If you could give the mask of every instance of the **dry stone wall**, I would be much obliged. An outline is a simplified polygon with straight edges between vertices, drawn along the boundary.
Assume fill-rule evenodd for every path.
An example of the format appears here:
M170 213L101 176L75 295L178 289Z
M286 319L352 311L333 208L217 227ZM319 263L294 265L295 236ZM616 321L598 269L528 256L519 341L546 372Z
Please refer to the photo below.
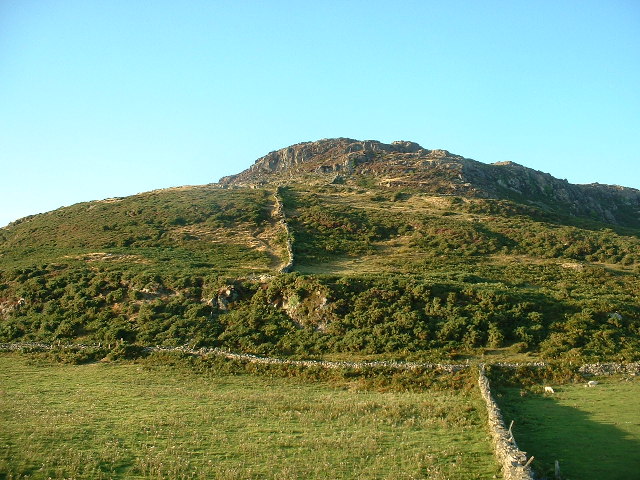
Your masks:
M603 376L610 375L623 374L635 376L640 374L640 362L634 362L632 363L623 364L617 363L602 363L588 364L581 366L578 370L581 374L588 375Z
M491 394L489 382L484 372L484 365L479 366L479 386L481 395L485 402L487 407L489 427L493 438L495 452L498 459L502 466L503 471L503 475L506 480L533 480L533 473L527 462L526 453L519 449L512 434L505 426L500 410Z
M446 364L428 363L385 361L353 362L341 361L337 362L333 361L311 360L295 360L270 357L264 357L251 354L234 353L220 349L198 349L200 350L190 352L201 355L212 354L225 357L229 359L264 364L283 364L295 366L314 367L321 367L331 369L346 368L351 369L380 368L387 368L401 370L430 369L451 373L466 369L470 366L463 364ZM158 350L164 349L167 347L153 347Z
M330 369L339 369L344 368L349 369L386 368L400 370L408 370L423 369L436 370L448 373L452 373L469 368L468 364L447 364L389 361L370 361L360 362L286 359L274 357L267 357L244 353L237 353L218 348L201 348L195 349L185 345L176 347L160 346L150 346L143 348L147 352L179 352L202 356L211 355L224 357L233 360L261 364L286 365L308 367L320 367ZM0 351L21 351L50 350L58 348L77 350L100 347L106 347L106 345L58 344L32 343L15 343L11 344L0 344Z
M280 187L278 187L274 195L275 197L275 203L274 216L279 218L279 222L286 234L286 246L288 258L287 263L280 268L279 273L287 273L292 270L294 263L294 257L292 237L288 224L287 224L284 206L280 192Z

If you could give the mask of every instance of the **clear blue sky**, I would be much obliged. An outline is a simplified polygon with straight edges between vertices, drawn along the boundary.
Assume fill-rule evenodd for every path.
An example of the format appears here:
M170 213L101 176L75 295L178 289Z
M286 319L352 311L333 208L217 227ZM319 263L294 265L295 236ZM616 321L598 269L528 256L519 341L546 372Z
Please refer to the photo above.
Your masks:
M576 183L600 182L640 188L640 4L639 0L519 1L370 1L67 0L1 0L0 11L0 226L20 217L79 202L186 184L205 184L244 169L267 152L298 142L338 136L385 141L413 140L430 149L440 148L484 162L514 161Z

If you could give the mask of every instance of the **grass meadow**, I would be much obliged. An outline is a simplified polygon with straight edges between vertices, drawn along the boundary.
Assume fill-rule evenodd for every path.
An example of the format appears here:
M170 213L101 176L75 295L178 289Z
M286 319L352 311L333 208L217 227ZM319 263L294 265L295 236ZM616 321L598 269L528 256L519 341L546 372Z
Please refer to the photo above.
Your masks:
M149 366L133 363L103 362L80 365L58 364L15 354L1 354L0 359L0 479L33 478L100 479L123 478L220 479L340 479L482 479L500 476L486 428L484 405L474 390L425 391L420 393L365 391L300 380L246 375L199 375L181 367Z
M555 460L559 461L562 478L566 480L627 480L640 478L640 379L629 381L613 377L599 378L599 385L594 388L585 388L583 384L572 384L554 387L556 393L550 396L531 394L521 397L519 389L506 389L498 399L506 422L515 421L513 431L519 447L536 457L532 465L540 475L547 475L553 479Z

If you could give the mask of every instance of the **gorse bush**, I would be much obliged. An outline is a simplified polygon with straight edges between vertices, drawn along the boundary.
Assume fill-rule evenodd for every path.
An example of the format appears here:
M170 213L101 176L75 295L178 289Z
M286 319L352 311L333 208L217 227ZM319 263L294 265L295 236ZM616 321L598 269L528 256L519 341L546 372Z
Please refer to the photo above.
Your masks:
M264 354L296 355L338 352L369 354L395 353L404 355L432 349L462 349L494 348L517 344L551 357L579 353L587 358L637 358L640 325L637 304L617 302L618 312L607 312L610 302L576 302L570 297L562 301L541 293L533 294L491 284L465 285L429 282L417 277L392 275L372 277L312 277L295 274L282 275L271 280L247 280L226 284L218 277L192 279L192 284L186 287L183 279L156 279L151 283L143 276L108 281L109 274L88 271L80 278L76 269L66 285L60 270L56 270L55 283L58 288L48 289L47 275L34 282L26 281L20 291L24 302L14 308L2 324L0 334L3 341L21 340L114 342L120 340L145 344L213 346ZM232 299L221 308L217 297L222 284L234 290Z
M548 358L637 360L640 334L639 274L640 243L637 230L614 228L585 220L566 221L557 214L503 200L439 197L381 189L360 193L340 184L315 188L292 186L279 188L288 231L277 222L273 190L202 187L155 192L109 201L85 203L30 218L0 230L0 341L24 340L111 343L212 346L257 353L299 356L324 354L419 356L431 351L449 352L474 351L511 346L514 352L534 352ZM275 275L276 267L285 263L285 241L291 241L298 273Z

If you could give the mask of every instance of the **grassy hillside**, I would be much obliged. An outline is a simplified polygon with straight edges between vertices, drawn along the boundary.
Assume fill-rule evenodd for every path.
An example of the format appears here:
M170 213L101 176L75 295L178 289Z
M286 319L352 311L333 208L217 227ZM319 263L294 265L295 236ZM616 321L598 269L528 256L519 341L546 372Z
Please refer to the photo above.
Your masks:
M219 479L343 479L485 479L499 474L486 432L483 403L475 391L457 390L410 393L361 391L335 388L321 383L307 383L297 380L248 376L197 375L184 369L136 364L100 363L79 366L35 363L17 355L0 355L0 416L3 420L0 430L0 475L4 478L45 478L140 479L152 478Z
M256 271L267 272L283 246L278 244L278 230L271 217L274 200L272 193L265 190L226 191L213 187L184 187L146 193L124 198L117 198L80 204L20 220L0 230L0 252L3 269L29 267L39 263L88 264L136 272L179 273L227 273L238 275Z
M505 388L499 398L506 422L515 421L513 430L520 448L535 456L533 466L540 476L554 476L554 461L559 461L562 478L589 480L619 480L635 478L640 470L640 424L637 419L640 408L640 383L636 381L626 381L620 378L611 377L599 379L597 388L584 388L583 384L554 386L556 393L552 396L545 396L539 393L530 393L522 397L518 388Z
M618 270L638 273L640 265L640 243L637 230L627 229L613 230L610 225L554 215L539 209L503 200L476 199L453 196L438 196L417 192L382 189L358 189L330 185L312 189L298 184L282 190L288 214L294 221L296 248L303 265L340 261L341 257L361 257L368 254L371 260L387 261L385 270L396 270L421 273L420 267L434 264L469 263L476 259L483 263L490 261L506 263L510 260L539 263L547 259L571 260L611 266Z
M364 174L357 185L327 184L304 185L292 183L279 189L285 219L276 208L275 186L245 188L193 187L158 191L125 198L80 204L23 220L0 230L0 341L38 340L51 341L112 342L119 339L144 344L194 344L281 355L368 355L412 358L445 357L499 348L551 358L631 360L640 356L640 231L563 215L511 201L430 194L416 190L379 187ZM295 260L292 274L278 274L279 268L288 262L287 240L291 243Z

